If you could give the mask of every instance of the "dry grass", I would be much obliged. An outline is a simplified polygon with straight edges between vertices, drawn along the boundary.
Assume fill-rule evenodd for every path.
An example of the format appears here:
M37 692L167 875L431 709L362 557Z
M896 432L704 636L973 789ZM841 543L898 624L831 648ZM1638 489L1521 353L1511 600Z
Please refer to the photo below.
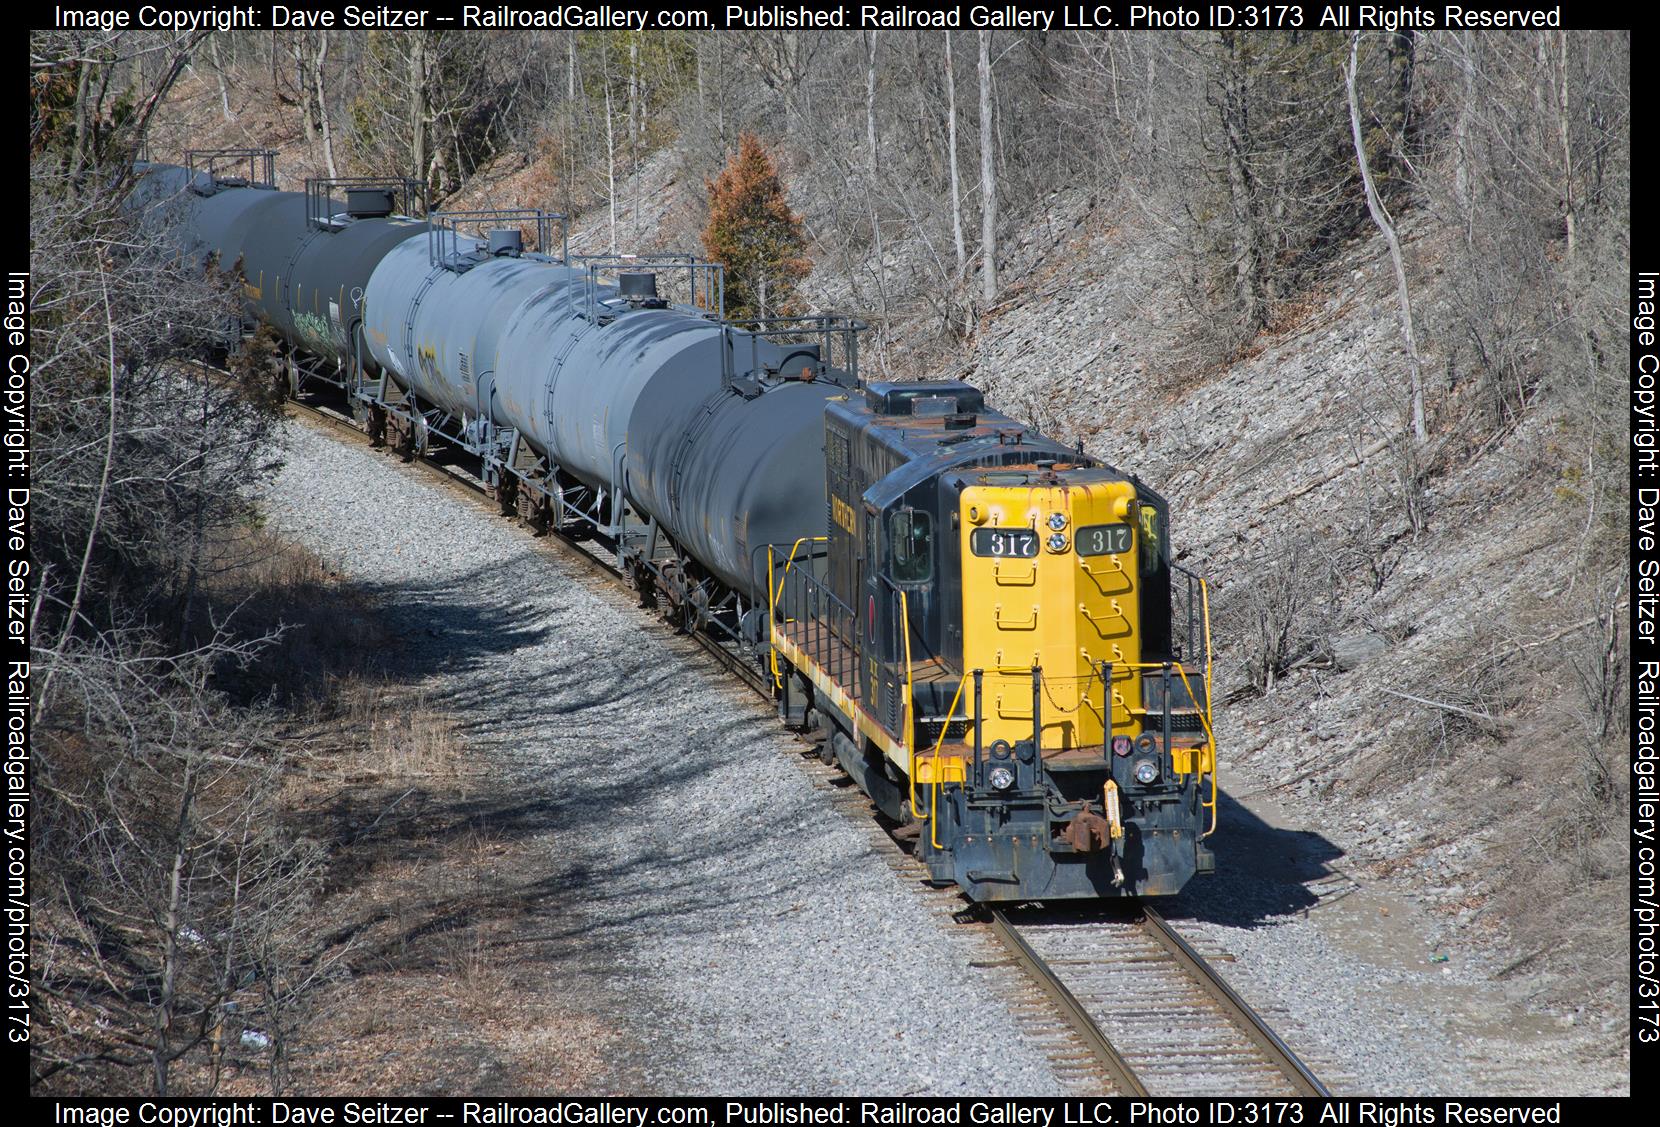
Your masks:
M245 703L266 700L285 706L304 704L325 706L340 693L340 680L369 675L379 669L391 636L367 593L344 581L340 571L323 558L262 528L251 526L208 546L209 567L203 590L215 621L228 622L241 636L276 639L247 669L224 671L223 689Z
M620 1072L601 1057L618 1033L591 1012L594 990L571 977L581 941L544 888L557 825L526 809L522 789L471 754L453 716L426 684L397 681L383 658L395 635L372 594L353 585L329 562L258 527L213 544L205 594L216 618L229 616L241 633L276 638L254 665L225 671L223 688L248 707L263 710L294 755L274 813L293 833L316 843L327 859L319 898L309 918L313 959L334 968L304 1000L277 1084L287 1093L530 1093L592 1090ZM216 1091L223 1096L273 1092L270 1050L239 1042L239 1029L228 1043ZM176 1067L176 1091L206 1092L214 1084L209 1062L192 1057Z

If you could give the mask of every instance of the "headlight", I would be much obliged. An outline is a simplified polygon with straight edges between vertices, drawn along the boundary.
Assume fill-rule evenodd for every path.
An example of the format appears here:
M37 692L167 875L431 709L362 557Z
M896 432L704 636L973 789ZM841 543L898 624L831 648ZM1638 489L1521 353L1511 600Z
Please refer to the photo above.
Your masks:
M1056 512L1050 515L1048 522L1049 527L1053 530L1059 531L1065 528L1067 524L1067 518L1064 513Z
M1144 785L1150 784L1158 780L1159 770L1157 763L1149 758L1137 761L1134 770L1134 775L1137 781Z
M1005 790L1011 787L1015 780L1015 776L1009 768L1001 766L996 766L989 772L989 781L992 787L997 790Z
M1111 742L1112 751L1116 756L1124 757L1130 754L1133 745L1130 737L1124 735L1114 736Z
M1066 549L1068 542L1066 537L1063 533L1055 532L1049 538L1047 543L1049 548L1052 552L1062 552Z

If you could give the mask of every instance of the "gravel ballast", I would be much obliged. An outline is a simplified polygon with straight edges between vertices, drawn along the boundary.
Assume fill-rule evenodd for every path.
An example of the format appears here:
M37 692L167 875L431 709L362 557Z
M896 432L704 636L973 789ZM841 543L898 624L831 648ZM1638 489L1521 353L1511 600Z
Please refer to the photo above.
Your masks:
M538 546L523 530L385 454L294 424L285 465L265 499L273 524L379 595L400 650L388 658L397 675L421 682L432 703L456 716L471 753L486 759L546 830L546 875L527 874L541 894L558 900L578 949L570 983L624 1035L612 1046L612 1071L593 1077L593 1089L669 1093L1027 1094L1063 1091L1040 1048L1023 1034L1008 1008L1007 969L970 967L985 951L972 929L954 929L890 871L865 834L834 810L798 763L800 747L765 705L688 641L660 628L624 593Z

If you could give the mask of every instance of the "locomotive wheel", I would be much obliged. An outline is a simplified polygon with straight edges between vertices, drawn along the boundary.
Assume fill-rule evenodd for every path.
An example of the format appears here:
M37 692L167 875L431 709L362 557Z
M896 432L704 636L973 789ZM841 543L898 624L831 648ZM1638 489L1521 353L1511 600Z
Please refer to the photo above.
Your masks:
M367 404L366 429L371 441L371 446L377 448L385 446L387 441L387 414L384 407L376 403Z

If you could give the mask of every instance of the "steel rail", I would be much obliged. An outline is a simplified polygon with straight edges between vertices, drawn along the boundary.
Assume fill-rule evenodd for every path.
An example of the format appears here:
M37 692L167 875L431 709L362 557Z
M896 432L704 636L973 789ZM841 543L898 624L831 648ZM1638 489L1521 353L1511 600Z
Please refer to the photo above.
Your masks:
M1197 951L1151 906L1141 905L1143 930L1162 945L1288 1080L1301 1096L1328 1097L1332 1094L1252 1008L1232 989Z
M1131 1066L1112 1044L1087 1011L1046 962L1024 939L1000 910L991 907L988 917L992 931L1051 1000L1062 1016L1095 1055L1122 1096L1144 1097L1150 1094Z

